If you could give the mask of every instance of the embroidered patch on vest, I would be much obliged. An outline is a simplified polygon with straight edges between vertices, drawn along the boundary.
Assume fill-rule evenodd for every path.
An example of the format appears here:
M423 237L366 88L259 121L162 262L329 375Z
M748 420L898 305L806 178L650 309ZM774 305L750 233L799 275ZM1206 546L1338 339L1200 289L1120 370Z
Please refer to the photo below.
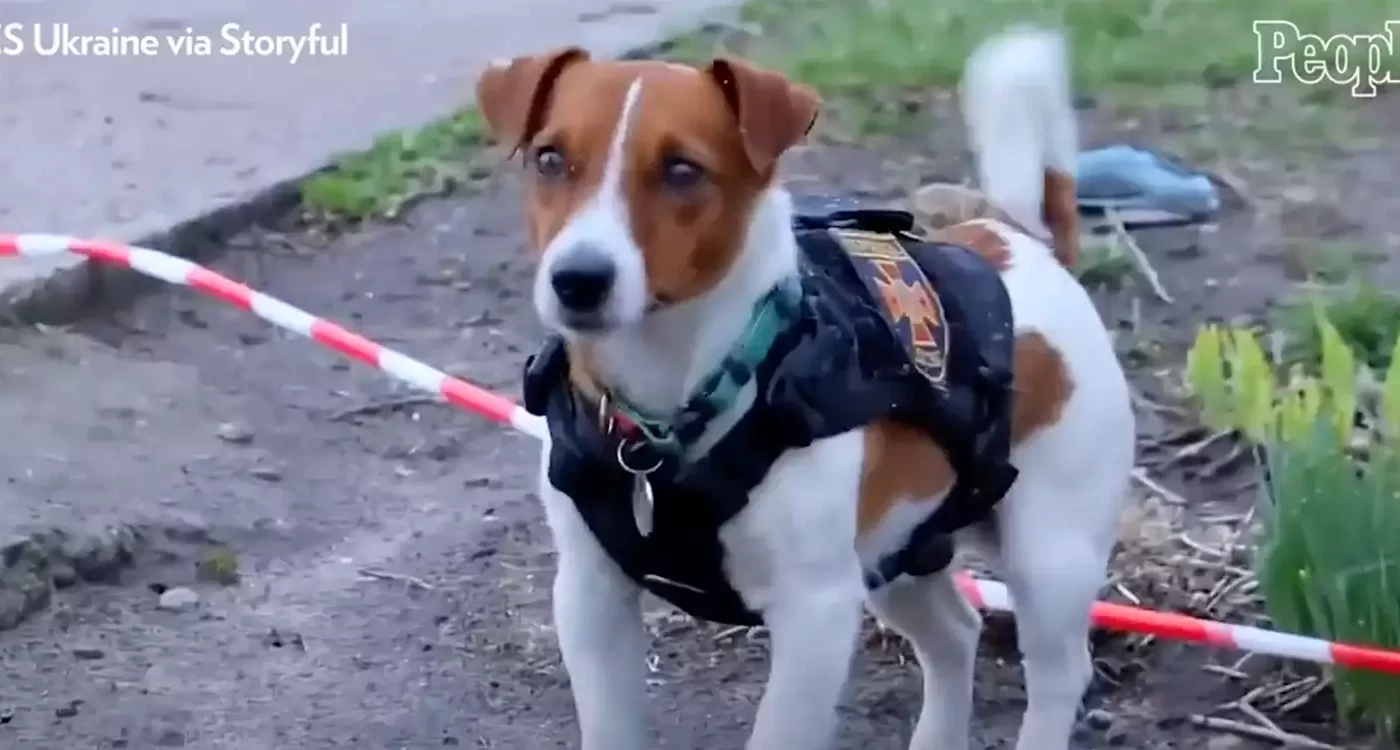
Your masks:
M949 341L944 311L937 292L922 270L894 235L851 229L829 229L831 234L845 250L871 297L879 302L885 317L896 336L911 355L915 367L933 384L941 386L945 383Z

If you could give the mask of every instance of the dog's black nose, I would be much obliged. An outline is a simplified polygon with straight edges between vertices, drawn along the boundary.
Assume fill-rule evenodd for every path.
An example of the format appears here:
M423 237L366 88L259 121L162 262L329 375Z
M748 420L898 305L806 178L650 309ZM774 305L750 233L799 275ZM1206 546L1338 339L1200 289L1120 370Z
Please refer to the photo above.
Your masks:
M551 285L562 307L571 313L582 314L596 313L603 305L612 289L616 274L616 266L604 252L594 247L580 247L570 252L556 264L551 277Z

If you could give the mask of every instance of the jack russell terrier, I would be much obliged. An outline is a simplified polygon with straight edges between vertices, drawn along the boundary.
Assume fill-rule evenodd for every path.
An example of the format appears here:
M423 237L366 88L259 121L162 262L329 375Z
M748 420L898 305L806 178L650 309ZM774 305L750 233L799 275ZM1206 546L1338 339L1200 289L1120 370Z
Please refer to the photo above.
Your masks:
M912 642L923 673L923 698L910 750L967 750L980 617L960 592L951 569L955 549L975 551L1007 583L1013 599L1029 699L1016 750L1066 750L1092 670L1087 638L1092 605L1104 579L1134 459L1134 417L1124 374L1096 308L1069 270L1078 242L1072 175L1078 145L1064 38L1054 31L1019 28L984 42L967 61L961 94L985 203L967 219L918 236L908 213L858 209L799 211L776 175L779 158L806 136L819 111L816 93L778 74L729 57L699 68L656 61L596 61L578 47L513 60L485 71L477 86L478 104L496 139L523 156L526 222L538 263L533 289L535 310L554 335L526 367L525 406L550 424L541 464L541 495L559 554L552 609L585 750L643 750L649 746L641 593L649 590L702 619L766 625L771 635L771 670L747 750L817 750L831 746L865 607Z

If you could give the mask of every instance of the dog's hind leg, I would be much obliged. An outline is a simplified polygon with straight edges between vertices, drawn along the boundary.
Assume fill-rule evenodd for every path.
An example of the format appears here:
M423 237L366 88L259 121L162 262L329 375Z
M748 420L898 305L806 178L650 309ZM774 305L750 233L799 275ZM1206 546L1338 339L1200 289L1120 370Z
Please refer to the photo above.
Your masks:
M922 707L909 746L910 750L964 750L968 749L976 650L981 630L981 617L957 588L951 569L923 578L901 578L870 595L869 605L877 617L912 642L923 676Z
M1086 482L1076 490L1094 496L1077 498L1073 506L1061 488L1044 487L1035 474L1027 472L1003 503L998 520L1001 571L1013 599L1019 650L1022 656L1028 701L1015 750L1067 750L1083 697L1094 675L1088 641L1092 607L1104 580L1114 538L1113 515L1087 510L1091 506L1117 506L1126 488L1116 481Z

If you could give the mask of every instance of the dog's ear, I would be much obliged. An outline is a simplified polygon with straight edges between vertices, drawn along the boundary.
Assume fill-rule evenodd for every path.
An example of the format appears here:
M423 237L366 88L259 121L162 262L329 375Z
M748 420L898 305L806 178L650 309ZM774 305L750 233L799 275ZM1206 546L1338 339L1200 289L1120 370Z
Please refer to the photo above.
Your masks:
M579 47L568 47L543 55L518 57L506 63L495 64L482 74L476 85L477 104L494 139L514 151L529 142L541 128L554 86L562 72L571 64L589 59L588 53Z
M811 88L793 83L780 73L763 69L733 58L718 58L711 63L707 71L721 89L737 121L748 158L755 170L761 174L768 172L782 154L801 140L815 123L820 107L820 98Z

